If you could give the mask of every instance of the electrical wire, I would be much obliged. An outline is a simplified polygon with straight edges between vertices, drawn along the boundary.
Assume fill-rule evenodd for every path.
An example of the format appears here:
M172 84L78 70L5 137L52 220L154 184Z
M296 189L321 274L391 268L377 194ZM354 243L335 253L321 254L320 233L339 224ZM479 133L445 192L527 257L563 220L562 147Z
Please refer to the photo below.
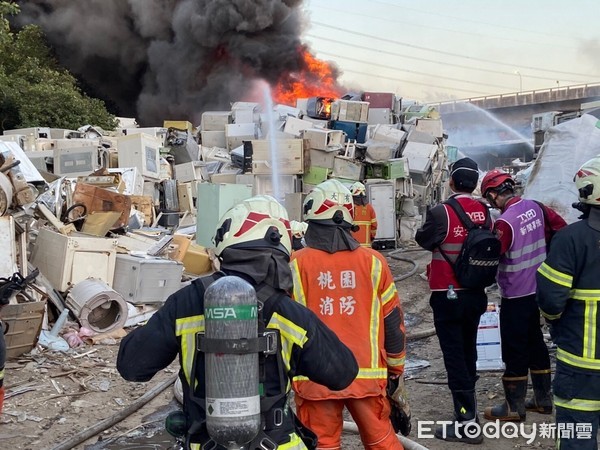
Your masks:
M442 62L438 60L435 60L393 52L370 47L354 44L339 40L324 37L311 34L307 34L306 37L322 40L338 44L349 46L353 48L358 48L374 52L396 56L414 60L428 62L449 67L455 67L489 73L514 76L514 72L508 72L497 70L489 69L473 66ZM531 75L527 74L528 78L552 81L556 81L556 77L546 77ZM570 80L564 79L561 81L575 83L579 84L582 81L576 80Z
M566 39L573 39L573 36L562 35L558 35L554 33L546 33L538 31L522 29L508 26L495 24L478 20L468 19L464 17L455 16L429 11L425 11L410 7L376 0L371 0L371 3L376 3L401 9L404 11L412 11L427 15L431 15L455 20L473 23L480 25L485 25L515 31L523 32L555 38L560 37Z
M445 86L434 85L427 83L420 82L411 80L406 80L398 78L385 76L375 73L369 73L357 71L356 70L344 69L343 72L347 72L365 76L372 78L386 79L388 80L410 84L420 85L432 88L446 89L449 90L469 93L473 94L488 95L494 95L490 92L485 92L463 89ZM437 101L433 103L437 103Z
M448 56L467 59L473 61L485 62L485 63L501 65L514 67L515 63L507 63L464 55L425 47L389 39L349 30L320 22L313 21L310 23L325 27L328 29L343 32L384 42L416 49L423 51L427 51ZM541 71L592 78L600 78L600 75L594 75L555 70L519 64L518 66L523 69Z
M478 38L484 38L504 41L516 43L523 45L528 45L549 47L552 49L560 48L577 51L578 49L573 46L566 46L558 44L554 42L535 42L513 39L501 36L495 36L461 30L456 30L434 26L429 23L423 24L418 22L402 21L395 18L393 19L374 16L362 13L355 12L342 9L330 8L316 3L313 8L334 12L337 14L342 14L356 16L363 18L378 20L399 25L416 27L428 30L437 30L445 32L455 33Z
M327 52L319 51L319 54L323 55L327 55L332 57L344 59L351 61L362 63L367 63L371 66L376 66L393 70L397 71L410 73L420 75L433 76L437 79L443 79L465 83L491 87L502 89L511 89L510 87L472 81L444 76L436 73L431 73L415 71L408 69L404 69L386 65L372 62L361 59L352 58L344 56L332 54Z

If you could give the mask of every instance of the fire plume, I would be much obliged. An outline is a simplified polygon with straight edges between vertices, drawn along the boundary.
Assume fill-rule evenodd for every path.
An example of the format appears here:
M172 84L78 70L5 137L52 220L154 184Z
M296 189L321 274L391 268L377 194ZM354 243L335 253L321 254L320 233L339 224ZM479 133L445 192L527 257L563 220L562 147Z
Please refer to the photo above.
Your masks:
M343 92L337 81L338 72L336 67L329 63L318 59L306 48L303 47L299 49L302 62L300 70L293 72L289 72L281 76L273 90L273 99L276 103L295 106L297 98L324 97L339 98Z

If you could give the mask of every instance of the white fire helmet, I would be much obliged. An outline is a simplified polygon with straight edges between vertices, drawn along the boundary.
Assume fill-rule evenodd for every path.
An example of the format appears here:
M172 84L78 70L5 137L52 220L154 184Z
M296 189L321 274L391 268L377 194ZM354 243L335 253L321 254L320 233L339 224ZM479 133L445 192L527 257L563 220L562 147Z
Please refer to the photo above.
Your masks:
M579 193L580 202L591 205L600 205L600 155L597 156L584 163L575 175L574 180Z
M366 189L363 183L359 182L354 182L356 183L353 183L350 189L352 196L355 196L366 195Z
M260 195L245 200L237 204L224 214L220 220L214 237L215 253L218 257L227 247L246 248L273 248L278 249L289 255L291 254L291 231L287 211L275 198L267 195Z
M320 221L326 224L339 225L343 221L352 226L353 202L351 192L339 180L333 179L329 179L316 186L307 196L304 202L304 220L309 221Z

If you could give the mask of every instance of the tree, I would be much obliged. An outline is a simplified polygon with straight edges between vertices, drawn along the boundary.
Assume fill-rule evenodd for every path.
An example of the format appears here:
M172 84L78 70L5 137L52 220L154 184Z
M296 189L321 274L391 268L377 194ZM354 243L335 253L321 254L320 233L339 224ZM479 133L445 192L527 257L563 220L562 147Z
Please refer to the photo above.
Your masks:
M19 10L17 5L8 1L0 1L0 126L1 130L39 126L75 129L87 124L95 125L110 130L116 127L117 121L113 115L109 113L101 100L88 97L77 85L77 80L67 71L59 66L44 38L43 31L36 25L27 25L16 33L11 30L7 15L17 14Z

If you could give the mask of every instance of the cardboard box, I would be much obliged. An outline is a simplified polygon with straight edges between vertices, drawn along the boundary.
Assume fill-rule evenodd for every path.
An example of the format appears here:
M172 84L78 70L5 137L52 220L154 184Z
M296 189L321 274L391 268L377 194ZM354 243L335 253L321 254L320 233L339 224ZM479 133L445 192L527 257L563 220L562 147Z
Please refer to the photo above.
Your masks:
M82 183L77 183L73 195L73 200L74 204L79 203L83 204L86 208L86 214L96 211L100 212L115 211L121 213L112 228L118 228L125 227L128 223L131 210L131 200L130 196L124 195L113 191Z
M17 357L32 350L36 344L41 330L44 314L46 302L41 301L39 302L12 304L6 305L2 310L2 320L8 327L8 331L4 337L6 345L6 356L8 359Z
M55 289L61 292L66 291L71 284L75 284L90 277L101 279L111 286L113 281L117 243L116 239L99 238L77 233L67 236L63 235L48 228L42 228L39 233L32 254L31 263L39 269Z
M183 264L177 261L159 258L141 258L129 255L120 254L116 256L115 273L113 284L113 289L122 295L125 301L135 304L141 304L164 303L168 296L180 289L183 269Z
M206 248L196 244L192 243L188 248L183 258L184 271L186 272L198 275L202 275L213 271L212 262Z
M170 245L172 247L168 253L169 258L177 261L182 262L187 251L192 242L191 238L183 235L178 235L174 235Z

